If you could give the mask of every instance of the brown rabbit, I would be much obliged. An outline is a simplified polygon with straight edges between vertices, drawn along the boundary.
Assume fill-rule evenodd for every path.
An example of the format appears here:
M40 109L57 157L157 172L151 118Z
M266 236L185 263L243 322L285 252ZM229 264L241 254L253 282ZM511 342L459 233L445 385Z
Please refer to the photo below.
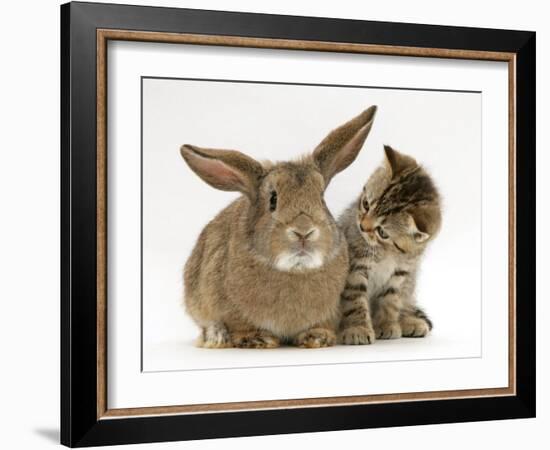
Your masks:
M311 154L297 161L263 164L237 151L208 149L187 145L181 146L181 154L192 170L211 186L225 191L239 191L244 194L219 213L203 230L186 264L184 273L185 303L188 312L203 331L197 345L210 348L236 347L251 348L275 348L284 341L301 347L314 348L334 345L340 316L339 301L348 273L347 242L325 204L323 194L331 178L352 163L360 151L373 123L376 107L372 106L355 118L331 132Z

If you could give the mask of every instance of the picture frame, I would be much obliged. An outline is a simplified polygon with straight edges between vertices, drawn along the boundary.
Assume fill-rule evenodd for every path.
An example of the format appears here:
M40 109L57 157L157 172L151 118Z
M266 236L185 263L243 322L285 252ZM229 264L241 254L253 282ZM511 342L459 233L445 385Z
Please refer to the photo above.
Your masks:
M61 444L73 447L321 431L534 417L536 409L535 346L535 37L533 32L243 13L72 2L61 6ZM107 156L108 128L107 43L122 41L228 47L238 50L249 48L293 51L298 55L308 51L337 53L505 62L508 68L508 152L501 158L508 158L508 386L498 388L311 398L164 406L152 405L142 408L109 408L107 397L108 334L107 281Z

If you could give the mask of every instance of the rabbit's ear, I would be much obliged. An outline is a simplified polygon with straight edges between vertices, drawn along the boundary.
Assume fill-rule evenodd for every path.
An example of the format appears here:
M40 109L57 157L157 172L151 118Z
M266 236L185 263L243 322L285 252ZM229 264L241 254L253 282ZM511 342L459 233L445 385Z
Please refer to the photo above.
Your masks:
M371 106L356 117L348 122L332 131L316 148L313 153L313 157L323 176L327 185L332 177L339 172L343 170L355 160L367 137L372 126L377 108L376 106Z
M391 147L385 144L384 149L387 163L390 170L392 178L396 177L404 171L410 168L417 167L417 163L415 159L407 155L401 153L395 150Z
M237 151L231 150L222 150L201 148L185 144L180 149L181 155L193 171L206 182L215 188L226 191L239 191L253 198L256 194L259 183L264 171L262 165L257 161Z

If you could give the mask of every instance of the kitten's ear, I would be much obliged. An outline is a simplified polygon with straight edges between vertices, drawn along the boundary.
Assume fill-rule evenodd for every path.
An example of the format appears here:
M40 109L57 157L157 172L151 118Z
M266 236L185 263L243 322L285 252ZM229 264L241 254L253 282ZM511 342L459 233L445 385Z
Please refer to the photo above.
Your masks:
M384 149L387 163L391 173L391 178L394 178L404 171L410 168L416 167L418 165L415 159L407 155L401 153L389 146L385 144Z
M409 232L413 238L417 243L423 243L436 234L439 230L441 222L441 215L439 207L435 206L425 206L423 207L418 207L409 212L410 221L409 222Z
M263 168L261 164L252 158L237 151L201 148L185 144L180 149L180 153L189 166L199 177L212 186L218 189L226 191L239 191L245 194L252 200L256 194L258 185L263 174Z
M369 133L373 123L377 108L373 105L351 120L330 132L315 149L313 152L313 159L318 167L327 185L333 176L340 172L350 165L356 158L364 143Z
M430 235L427 233L416 231L413 235L414 240L418 243L422 243L429 239Z
M430 234L424 231L422 231L412 215L409 215L409 229L408 231L413 240L417 243L422 243L426 241L430 238Z

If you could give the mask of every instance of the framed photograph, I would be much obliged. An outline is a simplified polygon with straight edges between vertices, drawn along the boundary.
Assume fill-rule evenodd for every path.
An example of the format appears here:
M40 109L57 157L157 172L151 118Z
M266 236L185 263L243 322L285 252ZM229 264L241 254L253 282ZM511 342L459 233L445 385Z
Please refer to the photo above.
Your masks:
M535 417L535 32L84 3L61 6L61 200L62 204L61 357L61 442L70 447Z

